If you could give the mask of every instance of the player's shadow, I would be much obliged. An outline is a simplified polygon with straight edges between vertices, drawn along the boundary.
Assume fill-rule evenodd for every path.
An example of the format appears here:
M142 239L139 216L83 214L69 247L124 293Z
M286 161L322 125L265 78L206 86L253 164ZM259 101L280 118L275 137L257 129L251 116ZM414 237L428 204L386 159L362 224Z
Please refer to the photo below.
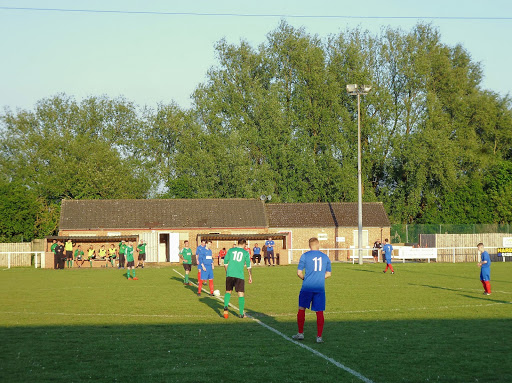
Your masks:
M507 304L512 305L512 302L508 301L492 299L491 297L487 296L483 296L481 297L468 295L464 294L459 294L464 297L469 298L480 300L482 300L488 303L505 304Z
M216 297L208 296L204 296L199 299L200 302L206 305L212 309L219 317L223 318L223 310L224 306L222 302L218 299Z
M184 285L185 288L189 290L195 292L193 293L197 294L197 287L193 285ZM182 278L174 276L170 277L171 280L180 282L182 284L184 283ZM192 282L192 280L189 281Z
M448 291L458 292L460 293L462 289L454 289L445 287L422 284L418 284L410 283L408 284L414 286L427 287L433 289L447 290Z
M350 270L363 272L376 273L382 273L382 271L378 270L361 269L359 268L354 268Z

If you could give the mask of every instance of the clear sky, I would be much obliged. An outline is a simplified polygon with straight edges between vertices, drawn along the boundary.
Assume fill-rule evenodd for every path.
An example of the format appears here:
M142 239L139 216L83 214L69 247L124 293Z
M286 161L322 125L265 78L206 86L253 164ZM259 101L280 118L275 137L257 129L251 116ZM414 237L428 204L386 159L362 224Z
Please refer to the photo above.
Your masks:
M217 64L213 43L224 37L232 44L244 39L255 46L265 41L267 33L278 26L281 17L257 17L158 15L54 12L0 9L0 109L32 108L39 99L64 92L79 99L91 95L124 96L140 105L154 107L160 102L167 103L173 100L183 107L190 107L190 95L198 84L205 80L207 70ZM420 1L374 0L358 1L330 0L302 1L260 0L256 1L212 0L178 1L150 0L143 1L121 0L0 0L0 7L24 7L140 11L263 14L371 16L403 16L512 17L512 0L477 1L441 0ZM423 20L439 27L444 42L450 45L461 43L484 68L484 86L505 95L512 90L511 64L512 52L510 41L512 34L512 20ZM358 26L376 32L388 25L408 30L422 19L297 18L289 17L287 21L294 26L304 26L307 32L325 37L350 27Z

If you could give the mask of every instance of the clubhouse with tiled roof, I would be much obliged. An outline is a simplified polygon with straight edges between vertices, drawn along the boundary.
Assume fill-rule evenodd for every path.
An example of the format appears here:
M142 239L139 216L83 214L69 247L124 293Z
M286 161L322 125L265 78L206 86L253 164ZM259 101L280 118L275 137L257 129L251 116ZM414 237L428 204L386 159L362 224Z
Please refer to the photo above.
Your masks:
M72 239L74 243L98 246L116 243L123 239L137 241L143 239L147 244L147 262L178 262L178 252L184 240L188 240L194 249L203 238L213 240L213 251L216 255L222 247L229 248L240 236L248 239L251 248L257 242L261 247L269 236L277 242L275 252L280 254L280 264L296 262L303 249L307 248L309 237L319 237L323 249L330 249L329 256L334 260L347 260L351 253L350 248L357 244L357 203L266 203L258 199L157 199L127 200L62 200L58 237L48 237L48 247L52 239ZM382 240L390 235L390 222L382 203L363 203L363 246L370 247L376 239Z

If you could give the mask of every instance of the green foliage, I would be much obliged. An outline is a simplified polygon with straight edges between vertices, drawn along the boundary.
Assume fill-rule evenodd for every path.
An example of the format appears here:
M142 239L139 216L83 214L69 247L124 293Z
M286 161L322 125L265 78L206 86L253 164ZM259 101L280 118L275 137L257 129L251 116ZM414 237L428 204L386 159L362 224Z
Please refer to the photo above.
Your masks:
M150 196L173 198L251 198L270 194L276 202L353 201L357 200L357 99L345 92L348 83L372 84L373 90L361 99L363 200L383 201L394 223L502 223L511 221L510 168L512 161L512 111L510 98L481 88L482 68L461 45L449 46L442 42L439 31L430 25L419 24L409 31L386 28L376 35L360 29L342 31L323 40L283 21L260 46L255 47L244 41L234 45L222 40L215 45L219 63L208 71L206 81L198 85L193 95L193 106L186 111L174 103L141 109L123 98L91 97L78 103L71 97L60 95L40 101L33 111L6 111L0 118L0 171L7 181L28 188L38 200L36 236L55 230L55 217L61 198L144 198Z

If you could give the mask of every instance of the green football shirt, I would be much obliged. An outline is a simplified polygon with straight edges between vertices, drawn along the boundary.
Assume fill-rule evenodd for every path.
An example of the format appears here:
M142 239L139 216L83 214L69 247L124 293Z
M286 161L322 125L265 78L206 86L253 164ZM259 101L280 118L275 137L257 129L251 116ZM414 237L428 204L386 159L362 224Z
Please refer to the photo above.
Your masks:
M147 244L145 243L141 244L140 244L136 247L139 249L139 253L141 254L145 254L145 249Z
M183 264L192 264L192 252L191 248L183 248L180 252L180 254L183 258Z
M127 262L131 262L134 261L133 252L133 247L126 246L125 250L126 260Z
M244 279L244 265L246 265L248 269L251 268L250 255L247 251L242 248L236 247L228 250L224 260L224 264L229 266L227 266L226 276L235 278Z
M119 254L124 254L125 252L125 248L126 250L127 245L121 242L119 245Z
M80 257L84 255L84 252L82 250L78 249L76 249L74 254L74 258Z
M51 252L55 253L56 252L56 248L58 245L59 244L55 243L53 244L52 244L51 248Z

